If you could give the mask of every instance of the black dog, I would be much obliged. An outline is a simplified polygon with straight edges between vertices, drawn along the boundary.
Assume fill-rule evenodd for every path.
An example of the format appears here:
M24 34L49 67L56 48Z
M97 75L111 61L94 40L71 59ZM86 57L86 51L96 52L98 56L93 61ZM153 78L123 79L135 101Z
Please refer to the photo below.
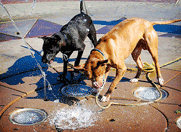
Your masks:
M83 10L83 4L82 0L81 0L80 5L80 11L81 13L75 16L65 25L61 28L60 32L54 34L50 37L42 37L43 41L44 39L43 50L44 53L42 57L42 62L51 64L54 60L56 55L61 51L63 54L64 67L63 72L63 80L65 79L67 72L67 66L68 60L73 51L78 51L78 55L74 65L77 66L79 65L83 52L85 48L84 39L88 36L89 38L92 42L94 46L95 47L97 43L96 32L94 25L90 16L84 13Z

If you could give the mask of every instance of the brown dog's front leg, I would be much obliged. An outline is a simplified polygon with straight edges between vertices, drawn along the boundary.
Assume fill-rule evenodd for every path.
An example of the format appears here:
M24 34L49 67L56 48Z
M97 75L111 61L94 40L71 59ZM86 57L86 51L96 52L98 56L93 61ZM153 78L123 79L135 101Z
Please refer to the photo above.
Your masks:
M101 101L104 102L108 102L110 100L110 96L119 82L122 78L127 69L125 65L125 64L121 67L123 68L116 69L116 76L112 83L111 83L110 87L106 93L102 98Z

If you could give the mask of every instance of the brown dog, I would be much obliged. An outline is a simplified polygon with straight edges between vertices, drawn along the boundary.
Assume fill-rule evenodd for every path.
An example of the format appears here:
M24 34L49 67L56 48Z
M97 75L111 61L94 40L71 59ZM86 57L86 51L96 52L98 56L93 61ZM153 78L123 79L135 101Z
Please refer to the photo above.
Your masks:
M127 69L125 65L124 60L131 54L134 60L137 64L138 66L138 70L136 75L134 79L131 79L131 82L137 82L143 68L143 66L140 55L142 49L147 50L148 50L152 57L155 64L158 81L160 85L163 85L164 80L163 80L158 62L158 36L156 32L153 27L153 25L158 24L168 24L176 22L181 21L181 19L179 20L174 20L163 22L150 22L146 20L139 18L129 18L131 19L127 19L113 27L113 29L103 36L98 42L98 44L95 49L92 50L90 55L88 58L87 62L83 65L76 67L76 68L80 70L84 70L87 77L92 80L93 87L97 89L99 89L104 86L104 81L106 81L108 74L109 71L111 67L116 68L116 76L105 95L101 100L101 101L106 102L104 101L109 101L110 97L110 95L114 90L119 81L121 80L123 76Z

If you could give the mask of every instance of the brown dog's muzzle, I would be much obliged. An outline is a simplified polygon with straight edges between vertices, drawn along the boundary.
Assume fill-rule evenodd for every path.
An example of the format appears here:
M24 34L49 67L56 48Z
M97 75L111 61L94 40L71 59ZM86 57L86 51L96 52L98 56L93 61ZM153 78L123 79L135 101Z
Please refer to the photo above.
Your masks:
M104 74L102 79L104 79L100 82L93 80L92 81L92 86L97 89L103 89L104 88L105 80L105 74Z
M105 82L105 75L103 75L103 80L101 82L95 81L93 79L92 84L95 89L102 90L104 88Z
M94 88L98 89L102 87L103 85L103 83L95 82L92 83L92 84Z

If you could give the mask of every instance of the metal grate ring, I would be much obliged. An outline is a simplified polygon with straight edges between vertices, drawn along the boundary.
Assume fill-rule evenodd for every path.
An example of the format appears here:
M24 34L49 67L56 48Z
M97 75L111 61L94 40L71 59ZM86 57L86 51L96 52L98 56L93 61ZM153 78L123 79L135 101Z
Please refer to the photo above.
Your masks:
M91 94L92 88L89 86L81 84L71 84L73 85L68 85L64 87L63 87L61 91L63 95L70 97L85 97Z
M9 119L13 124L22 125L31 125L38 124L45 121L47 117L48 114L43 110L32 108L25 108L23 109L19 109L15 111L10 115Z
M181 130L181 117L179 117L176 122L176 124Z
M135 90L133 94L134 94L134 96L143 100L149 101L153 101L159 98L160 97L160 93L159 92L156 88L152 87L140 87L136 90ZM168 92L162 89L159 90L162 92L162 99L164 99L168 97Z

